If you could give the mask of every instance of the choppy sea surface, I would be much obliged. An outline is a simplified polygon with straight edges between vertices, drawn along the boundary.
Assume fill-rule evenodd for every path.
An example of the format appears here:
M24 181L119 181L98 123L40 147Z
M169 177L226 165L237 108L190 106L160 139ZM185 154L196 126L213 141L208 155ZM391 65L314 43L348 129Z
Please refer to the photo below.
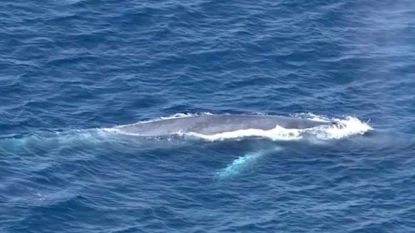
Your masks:
M237 1L193 0L131 1L125 0L109 1L84 0L38 1L7 0L0 3L0 232L109 232L369 232L415 232L415 2L410 0L382 1L281 0ZM278 127L269 131L239 131L213 135L177 135L166 138L146 138L117 132L117 127L166 119L208 115L239 114L273 115L342 122L342 126L309 128L307 138L303 130Z

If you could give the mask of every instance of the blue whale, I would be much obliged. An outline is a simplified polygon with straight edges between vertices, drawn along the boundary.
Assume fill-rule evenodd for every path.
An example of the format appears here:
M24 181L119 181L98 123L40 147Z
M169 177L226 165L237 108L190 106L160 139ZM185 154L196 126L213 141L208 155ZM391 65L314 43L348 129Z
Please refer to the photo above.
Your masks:
M277 125L287 129L303 129L310 128L322 125L331 125L336 124L335 122L325 121L319 121L308 119L304 119L280 116L262 115L196 115L192 116L166 119L152 121L120 126L115 127L115 129L122 133L133 134L138 136L151 137L166 136L179 133L194 133L206 135L212 135L220 133L251 129L268 130L274 129Z

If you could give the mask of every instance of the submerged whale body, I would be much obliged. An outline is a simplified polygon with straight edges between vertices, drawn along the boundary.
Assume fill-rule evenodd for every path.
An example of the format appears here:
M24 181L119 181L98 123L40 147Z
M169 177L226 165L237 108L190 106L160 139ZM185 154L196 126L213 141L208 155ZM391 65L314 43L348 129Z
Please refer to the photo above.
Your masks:
M206 135L212 135L220 133L229 132L240 130L256 129L261 130L269 130L274 129L277 125L287 129L303 129L310 128L322 125L329 125L336 124L333 122L324 122L307 119L302 119L278 116L260 115L201 115L197 116L183 117L178 118L164 119L153 121L115 127L120 133L133 134L138 136L151 137L166 136L179 133L194 133Z

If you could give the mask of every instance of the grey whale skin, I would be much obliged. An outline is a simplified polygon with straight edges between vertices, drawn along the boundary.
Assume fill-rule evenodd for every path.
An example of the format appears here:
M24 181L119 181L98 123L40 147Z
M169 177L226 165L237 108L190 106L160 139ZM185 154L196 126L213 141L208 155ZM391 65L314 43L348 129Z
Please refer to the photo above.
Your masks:
M285 128L294 129L301 129L310 128L322 125L330 125L337 124L334 122L324 122L307 119L302 119L279 116L259 115L199 115L197 116L183 117L157 120L153 121L115 127L119 132L129 134L134 134L138 136L151 137L166 136L180 132L185 133L195 133L209 135L239 130L253 129L270 130L274 128L278 125Z

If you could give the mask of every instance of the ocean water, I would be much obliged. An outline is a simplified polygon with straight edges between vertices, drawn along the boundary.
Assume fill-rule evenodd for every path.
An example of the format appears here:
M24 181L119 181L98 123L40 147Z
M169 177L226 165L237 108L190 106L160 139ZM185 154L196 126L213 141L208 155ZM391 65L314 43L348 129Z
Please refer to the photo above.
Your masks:
M0 5L0 232L80 232L84 233L107 232L337 232L415 232L415 43L415 2L408 0L365 1L299 0L220 1L210 0L180 1L82 0L40 1L4 0ZM340 121L343 127L320 127L304 130L278 127L270 131L249 130L210 135L178 134L165 138L144 138L116 131L119 126L158 120L207 114L257 114Z

